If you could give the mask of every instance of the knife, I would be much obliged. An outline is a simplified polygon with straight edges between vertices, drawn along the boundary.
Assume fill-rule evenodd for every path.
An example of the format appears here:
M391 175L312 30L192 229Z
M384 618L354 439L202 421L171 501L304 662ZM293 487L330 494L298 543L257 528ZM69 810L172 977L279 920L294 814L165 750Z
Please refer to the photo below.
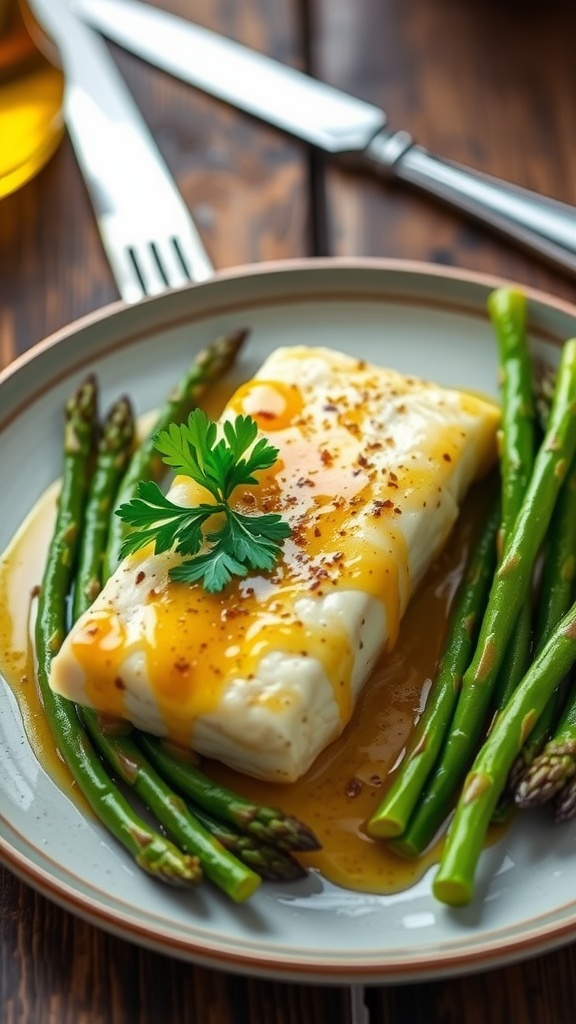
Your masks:
M354 159L386 178L397 178L431 194L478 219L564 269L576 272L576 208L435 156L414 142L406 131L389 131L384 111L202 27L137 0L72 0L75 10L111 40L186 82L334 155Z

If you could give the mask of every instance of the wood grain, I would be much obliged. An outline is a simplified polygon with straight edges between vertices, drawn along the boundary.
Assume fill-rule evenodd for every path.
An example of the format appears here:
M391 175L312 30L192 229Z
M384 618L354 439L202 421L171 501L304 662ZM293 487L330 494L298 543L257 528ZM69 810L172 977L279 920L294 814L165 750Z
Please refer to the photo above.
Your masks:
M573 114L576 80L573 44L576 37L576 9L572 0L466 0L284 0L213 0L156 0L157 5L184 15L315 74L387 109L391 126L407 128L429 150L576 204L576 135ZM320 155L150 67L118 47L109 49L133 92L196 221L216 268L306 254L382 255L428 260L501 275L572 300L576 294L574 282L436 203L406 188L338 167ZM170 959L106 934L43 899L2 868L0 872L0 1021L4 1024L294 1024L349 1024L346 995L338 989L267 982L219 973ZM51 331L118 297L70 144L67 139L38 178L0 204L0 365L5 365ZM373 1024L480 1024L486 1020L519 1024L572 1024L576 999L576 945L511 967L450 980L372 988L368 995Z
M116 46L109 50L130 87L193 216L216 268L306 254L310 251L310 218L308 198L308 160L302 146L153 68ZM80 177L70 142L66 139L46 168L23 189L3 200L0 219L0 309L11 311L1 319L0 353L3 363L64 324L117 299L117 292L100 242L87 191ZM181 1L156 5L187 16L285 60L299 63L302 54L297 6L280 4L273 18L266 18L265 0L248 0L240 5L230 2L211 5Z
M357 5L344 0L318 0L313 71L330 82L385 108L391 128L403 128L431 152L570 203L576 203L576 151L571 142L576 73L571 44L576 28L576 7L564 1L518 3L511 0L411 0L403 5L390 0L365 0ZM363 253L425 260L493 273L542 288L569 300L575 297L574 282L459 214L399 183L384 183L330 166L327 170L328 219L331 248L335 254Z

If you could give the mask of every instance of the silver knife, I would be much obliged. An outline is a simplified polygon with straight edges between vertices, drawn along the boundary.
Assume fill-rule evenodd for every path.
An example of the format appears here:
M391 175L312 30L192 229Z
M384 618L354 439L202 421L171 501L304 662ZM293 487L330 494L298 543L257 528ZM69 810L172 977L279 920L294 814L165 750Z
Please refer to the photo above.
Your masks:
M334 155L353 156L385 177L395 177L432 194L475 217L567 270L576 271L576 208L437 157L414 143L408 132L388 130L385 111L346 94L315 79L195 24L136 0L73 0L76 11L113 41L168 72L209 93Z
M88 187L103 244L121 296L127 302L137 301L145 295L157 294L171 287L179 287L191 280L200 281L212 277L214 270L191 217L144 121L102 38L72 12L70 0L28 0L28 6L34 17L57 45L65 74L64 115L77 159Z

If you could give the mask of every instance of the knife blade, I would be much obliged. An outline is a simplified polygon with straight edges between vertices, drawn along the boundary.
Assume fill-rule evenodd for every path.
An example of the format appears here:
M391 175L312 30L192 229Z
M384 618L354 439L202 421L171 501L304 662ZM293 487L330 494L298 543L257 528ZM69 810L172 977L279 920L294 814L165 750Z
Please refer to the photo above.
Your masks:
M334 155L350 155L382 176L404 181L463 211L567 271L576 272L576 209L572 206L440 158L415 143L406 131L389 131L385 112L281 63L175 15L136 0L72 0L75 10L108 38L151 63L198 88Z

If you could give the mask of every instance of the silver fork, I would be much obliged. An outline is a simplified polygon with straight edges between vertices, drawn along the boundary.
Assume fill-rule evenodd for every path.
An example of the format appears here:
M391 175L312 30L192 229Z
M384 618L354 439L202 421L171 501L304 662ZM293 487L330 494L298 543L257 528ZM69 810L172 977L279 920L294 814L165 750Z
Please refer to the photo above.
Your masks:
M66 79L65 117L69 134L92 201L101 238L121 297L128 303L211 277L214 271L190 214L126 85L101 38L69 10L70 0L29 0L29 5L38 21L59 47Z

